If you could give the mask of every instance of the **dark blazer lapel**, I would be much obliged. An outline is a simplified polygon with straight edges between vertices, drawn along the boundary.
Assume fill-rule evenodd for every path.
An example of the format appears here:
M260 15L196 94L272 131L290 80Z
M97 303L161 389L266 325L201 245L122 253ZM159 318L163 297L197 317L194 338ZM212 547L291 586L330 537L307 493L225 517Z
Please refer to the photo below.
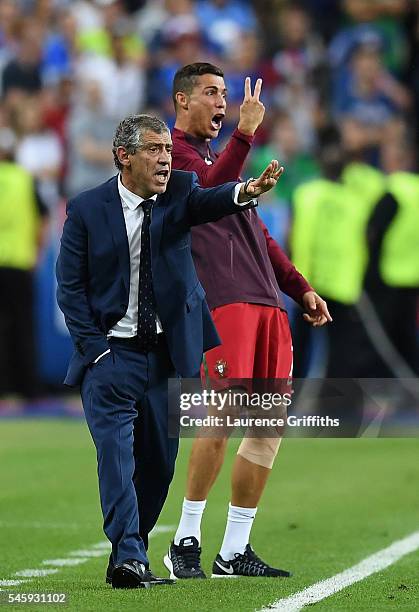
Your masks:
M119 261L122 273L122 277L127 290L129 293L130 283L130 261L129 246L121 200L119 194L117 183L118 177L117 176L109 181L109 187L105 205L105 210L112 238Z

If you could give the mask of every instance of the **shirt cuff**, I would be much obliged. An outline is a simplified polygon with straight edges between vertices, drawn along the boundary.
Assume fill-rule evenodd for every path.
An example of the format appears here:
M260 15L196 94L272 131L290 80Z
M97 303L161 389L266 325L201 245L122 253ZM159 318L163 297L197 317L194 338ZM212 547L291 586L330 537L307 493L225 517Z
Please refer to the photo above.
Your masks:
M254 135L248 135L243 133L237 128L236 128L233 133L232 135L240 140L247 143L249 146L253 143L254 139Z
M93 364L95 364L104 356L109 353L110 353L110 349L107 349L107 350L98 356L93 362Z
M252 202L256 205L257 201L255 198L248 197L250 199L244 202L238 202L239 192L241 188L241 186L245 184L246 183L238 183L234 188L234 192L233 199L235 204L239 206L243 206L247 205Z

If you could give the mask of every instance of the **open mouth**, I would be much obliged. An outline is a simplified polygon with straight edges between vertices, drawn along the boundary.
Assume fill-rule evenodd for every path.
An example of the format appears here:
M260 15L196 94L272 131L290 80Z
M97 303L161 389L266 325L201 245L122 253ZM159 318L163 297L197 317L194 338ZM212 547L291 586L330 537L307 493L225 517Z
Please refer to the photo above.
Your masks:
M214 115L211 121L211 123L212 129L217 131L220 130L220 129L222 125L222 121L225 115L221 113Z
M155 173L155 175L157 178L159 182L166 182L169 176L169 171L168 169L164 169Z

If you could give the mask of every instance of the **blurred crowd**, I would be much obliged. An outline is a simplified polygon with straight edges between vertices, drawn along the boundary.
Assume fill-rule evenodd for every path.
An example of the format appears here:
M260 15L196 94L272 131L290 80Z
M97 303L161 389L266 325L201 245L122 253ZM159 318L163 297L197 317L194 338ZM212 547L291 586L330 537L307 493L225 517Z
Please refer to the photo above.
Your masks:
M274 157L287 169L270 200L276 211L271 220L276 237L286 246L295 191L301 184L324 175L321 158L324 131L335 125L345 161L362 163L384 174L399 170L394 150L410 150L406 170L417 171L419 138L419 0L0 0L0 149L35 178L39 210L53 215L63 200L106 179L114 173L110 142L118 120L131 113L144 112L159 115L172 126L174 121L171 91L173 77L178 67L196 61L209 61L223 68L228 89L228 109L219 148L237 124L245 76L263 77L262 99L267 110L245 173L254 176Z
M0 125L10 127L17 136L16 159L38 179L49 205L53 207L59 196L70 196L108 177L113 172L109 141L119 118L138 111L154 112L173 124L171 89L173 75L180 66L199 60L211 61L225 69L229 101L228 128L236 125L245 76L263 77L263 98L267 111L249 172L255 172L274 154L288 169L277 189L277 198L288 203L298 182L319 174L316 158L317 132L333 118L342 132L345 147L379 168L383 163L380 147L391 139L403 137L404 130L417 135L419 76L414 58L418 47L418 2L411 0L307 0L300 2L280 0L97 0L0 0L0 54L1 88Z

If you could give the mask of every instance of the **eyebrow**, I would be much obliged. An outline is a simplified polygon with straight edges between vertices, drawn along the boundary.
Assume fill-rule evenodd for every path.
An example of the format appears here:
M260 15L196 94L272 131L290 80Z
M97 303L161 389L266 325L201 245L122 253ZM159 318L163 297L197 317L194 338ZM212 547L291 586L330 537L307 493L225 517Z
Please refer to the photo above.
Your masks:
M220 89L217 86L213 85L211 86L207 86L204 88L204 92L206 90L213 90L217 91ZM225 93L227 92L227 88L223 88L222 90L221 88L221 92Z

